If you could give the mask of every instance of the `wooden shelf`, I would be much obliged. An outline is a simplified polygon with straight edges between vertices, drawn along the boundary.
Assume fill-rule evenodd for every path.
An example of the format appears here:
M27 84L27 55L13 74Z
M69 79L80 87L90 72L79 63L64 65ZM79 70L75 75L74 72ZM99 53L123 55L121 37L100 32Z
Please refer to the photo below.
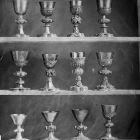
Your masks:
M49 43L54 42L52 43L56 42L63 43L67 42L65 43L72 42L81 42L85 43L90 42L88 43L96 42L94 43L99 42L107 42L118 43L116 42L121 43L136 43L140 42L140 37L80 37L82 38L78 37L58 37L52 38L36 37L25 37L27 38L21 37L22 38L16 37L0 37L0 43L17 43L21 42L28 43L42 43L51 42Z
M56 92L48 92L36 90L32 90L20 91L16 91L12 90L14 91L6 90L0 90L0 95L44 95L42 96L49 95L59 95L57 96L62 95L100 95L98 96L103 95L117 95L115 96L120 95L140 95L140 90L120 90L104 91L94 91L90 90L86 92L76 92L72 91L60 90Z

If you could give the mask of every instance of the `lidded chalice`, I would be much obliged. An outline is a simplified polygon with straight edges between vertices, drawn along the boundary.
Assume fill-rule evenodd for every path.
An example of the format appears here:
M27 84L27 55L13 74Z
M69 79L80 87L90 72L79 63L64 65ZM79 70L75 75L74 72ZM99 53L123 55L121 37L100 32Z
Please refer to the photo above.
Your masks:
M16 51L12 51L12 56L14 61L17 67L18 66L19 67L19 71L15 72L14 75L18 77L18 81L17 79L16 84L17 84L19 85L15 88L13 88L11 89L18 90L26 90L30 88L26 88L22 85L25 83L23 79L23 77L24 77L28 74L22 70L24 66L26 66L28 62L28 56L29 52L27 51L22 51L14 50Z
M74 140L91 140L83 134L83 130L84 132L87 128L87 126L83 125L83 123L86 118L88 114L88 110L84 109L72 109L72 112L79 125L74 127L76 128L75 129L79 130L78 131L78 136L71 139Z
M29 140L27 139L22 137L22 132L24 132L24 129L21 127L23 123L24 122L26 117L28 116L24 114L11 114L11 117L14 123L17 127L18 128L13 131L17 133L16 138L12 139L9 140Z
M56 126L54 125L53 124L53 123L57 117L59 113L58 111L43 111L42 114L44 118L47 122L48 123L50 124L47 126L46 125L46 129L48 132L49 133L47 138L43 139L44 140L60 140L54 136L54 131L56 130Z
M112 74L112 71L108 70L108 66L109 68L112 64L113 59L112 56L112 52L97 52L96 55L97 53L97 58L99 63L102 67L102 70L99 71L99 74L103 75L103 81L100 86L99 84L97 87L98 90L111 90L115 89L114 86L109 83L108 79L108 75Z
M42 16L46 17L40 21L43 21L41 22L45 24L45 33L41 36L46 37L55 37L58 35L51 33L50 32L50 27L53 22L54 21L50 18L53 14L56 2L55 2L51 0L47 1L48 0L41 0L40 2L39 0L40 9Z
M110 18L109 20L106 16L110 15L112 10L111 7L112 9L112 0L96 0L97 4L97 10L101 17L101 20L100 18L99 22L101 25L101 32L95 36L104 37L113 37L114 35L110 33L108 33L107 28L109 27L107 26L109 22L110 24Z
M29 36L25 34L23 28L23 23L24 25L27 21L23 18L23 15L25 15L27 11L28 5L28 0L13 0L13 2L14 10L18 17L15 22L19 25L18 26L19 33L15 36L20 37L27 37Z
M56 64L58 59L58 55L56 54L42 54L43 59L45 67L46 67L46 73L47 79L45 87L42 89L45 91L54 91L59 90L55 88L52 81L52 77L55 76L56 76L56 72L54 68Z
M102 111L102 113L104 117L107 121L105 125L106 129L106 133L104 137L101 138L101 140L118 140L118 138L112 136L111 132L111 128L115 125L112 123L112 119L116 116L117 107L119 106L115 105L101 105Z
M80 15L82 12L83 7L83 3L82 0L71 0L69 1L70 5L70 11L73 16L72 15L71 21L74 27L73 28L73 33L72 33L67 36L72 37L84 37L84 33L80 33L79 29L78 25L79 27L79 23L80 25L82 20L80 16Z

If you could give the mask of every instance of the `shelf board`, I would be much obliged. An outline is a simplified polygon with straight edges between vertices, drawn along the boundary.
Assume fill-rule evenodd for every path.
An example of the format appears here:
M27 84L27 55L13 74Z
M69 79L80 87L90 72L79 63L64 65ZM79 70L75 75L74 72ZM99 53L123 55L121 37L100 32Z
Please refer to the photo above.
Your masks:
M118 43L116 42L125 43L136 43L140 42L140 37L56 37L52 38L36 37L29 37L23 38L25 37L0 37L0 43L17 43L21 42L26 43L37 43L41 42L39 43L51 42L49 43L54 42L66 43L69 42L84 42L82 43L86 42L89 43L96 42L94 43L99 42L107 42Z
M20 91L16 91L12 90L14 91L6 90L0 90L0 95L45 95L43 96L48 95L59 95L57 96L62 95L100 95L98 96L103 95L117 95L115 96L120 95L140 95L140 90L120 90L104 91L94 91L90 90L85 92L76 92L72 91L60 90L56 92L50 92L35 90L30 90Z

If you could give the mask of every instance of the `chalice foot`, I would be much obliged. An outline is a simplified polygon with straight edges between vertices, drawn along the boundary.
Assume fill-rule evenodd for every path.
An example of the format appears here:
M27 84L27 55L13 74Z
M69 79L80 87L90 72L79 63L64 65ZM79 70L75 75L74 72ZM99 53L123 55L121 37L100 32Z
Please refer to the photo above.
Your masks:
M25 138L20 139L18 138L14 138L16 139L8 139L11 140L30 140Z
M54 136L52 136L44 139L42 140L60 140Z
M90 139L82 134L83 135L80 135L77 137L72 138L72 140L90 140Z
M103 32L96 35L98 37L114 37L114 35L110 33L105 33Z
M69 37L85 37L84 33L72 33L67 36Z
M111 136L105 136L100 139L101 140L118 140L118 138Z
M19 33L14 36L16 37L31 37L29 35L23 34L19 34Z
M70 90L78 92L83 92L88 90L88 87L84 86L79 86L81 87L74 85L76 86L72 86L70 89Z
M50 33L50 34L45 33L41 36L44 37L57 37L57 35L55 34Z

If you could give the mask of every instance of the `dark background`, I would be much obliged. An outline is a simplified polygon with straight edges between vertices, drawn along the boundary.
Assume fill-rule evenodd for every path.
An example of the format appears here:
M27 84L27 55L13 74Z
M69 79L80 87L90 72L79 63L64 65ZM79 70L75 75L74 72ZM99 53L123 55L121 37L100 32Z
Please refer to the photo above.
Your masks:
M71 108L89 108L90 113L85 123L89 128L86 135L92 138L99 138L105 131L103 124L104 120L101 114L100 105L101 103L108 104L119 104L118 114L115 120L115 126L113 130L114 135L120 138L140 138L140 122L139 101L139 97L135 96L56 96L5 96L0 96L0 131L3 139L9 139L15 136L13 131L14 127L13 123L10 117L10 113L26 113L28 117L24 125L25 129L25 136L31 139L43 139L46 135L44 128L45 123L40 113L43 110L60 110L61 112L55 124L57 125L58 129L55 135L61 138L70 138L76 135L76 131L74 130L74 126L76 123L71 113ZM84 68L85 72L83 76L83 83L93 90L100 83L101 79L98 72L101 68L97 62L96 53L98 51L112 51L114 60L111 69L114 72L110 78L111 83L118 89L139 89L139 51L138 44L130 43L18 43L14 44L0 44L0 50L3 51L4 55L3 59L0 64L0 89L8 89L16 86L15 84L16 78L12 75L17 69L12 59L11 54L11 50L27 50L31 51L28 65L23 69L28 72L28 76L25 78L27 87L34 89L39 89L43 87L46 79L45 75L43 62L41 57L42 53L56 53L60 56L58 62L55 68L58 75L54 79L55 86L59 88L68 90L70 86L74 83L70 61L69 53L72 51L85 51L86 53L87 60ZM113 0L112 14L109 17L111 20L109 31L116 36L138 36L137 4L135 0ZM58 0L56 4L55 12L53 18L55 22L52 24L51 31L59 36L65 36L71 32L72 32L72 25L70 21L71 15L69 11L69 4L67 0ZM81 32L84 32L86 36L93 36L100 31L98 21L97 23L99 17L97 12L95 0L83 0L84 6L82 17L83 21L80 27ZM14 22L16 16L13 10L12 0L0 0L0 36L14 36L17 31L17 26ZM25 32L31 36L38 36L44 32L43 25L40 21L42 18L39 7L38 0L30 0L27 15L24 17L29 21L24 26ZM94 68L94 74L92 71Z

